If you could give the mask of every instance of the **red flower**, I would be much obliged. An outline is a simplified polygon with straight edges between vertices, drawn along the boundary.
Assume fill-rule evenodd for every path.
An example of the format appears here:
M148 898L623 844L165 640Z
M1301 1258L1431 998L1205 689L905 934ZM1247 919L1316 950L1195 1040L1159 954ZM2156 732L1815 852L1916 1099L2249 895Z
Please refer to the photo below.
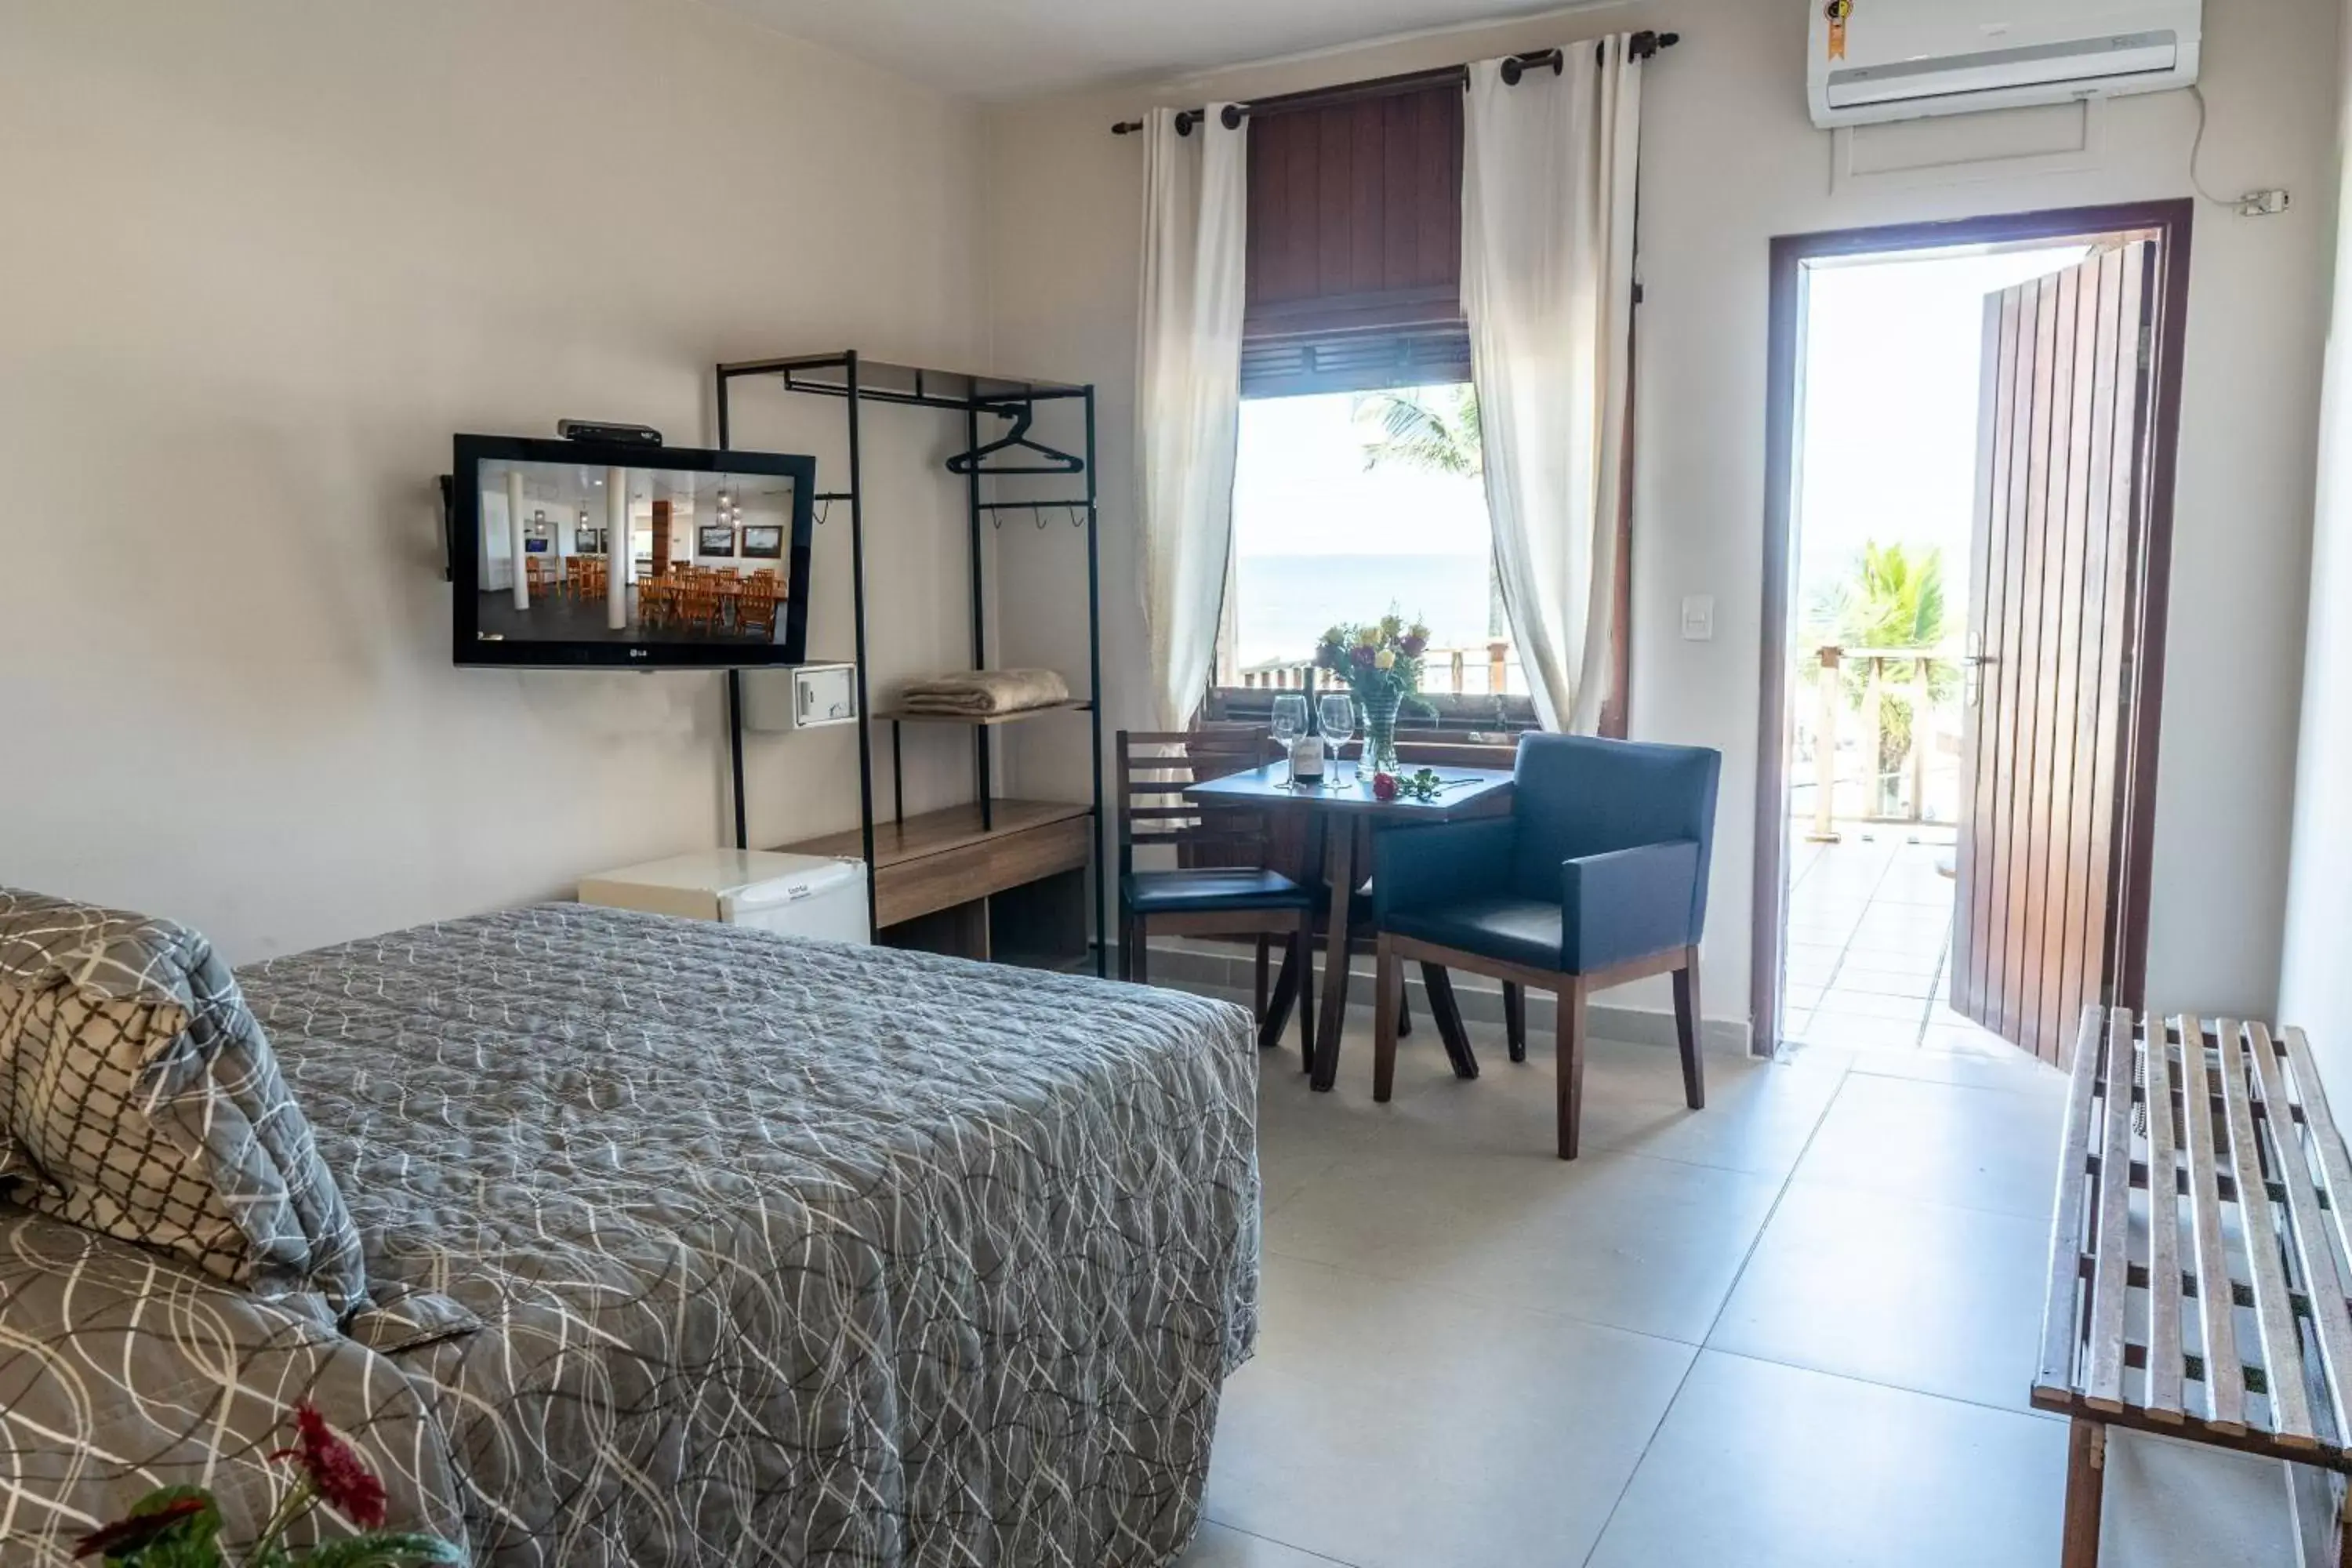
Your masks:
M1400 640L1400 648L1405 658L1419 658L1427 647L1426 636L1408 634Z
M298 1405L295 1415L297 1446L271 1454L270 1459L291 1458L302 1470L308 1482L322 1500L363 1530L381 1528L386 1513L386 1495L383 1484L368 1469L357 1452L332 1430L316 1408L307 1401Z
M1375 659L1376 651L1371 646L1360 644L1350 649L1349 658L1352 663L1360 668L1370 668Z
M203 1497L179 1497L146 1511L137 1512L81 1537L76 1544L75 1558L127 1555L204 1512L210 1506Z
M1375 799L1381 802L1394 801L1399 793L1399 781L1393 773L1380 771L1374 774L1372 782L1372 793Z

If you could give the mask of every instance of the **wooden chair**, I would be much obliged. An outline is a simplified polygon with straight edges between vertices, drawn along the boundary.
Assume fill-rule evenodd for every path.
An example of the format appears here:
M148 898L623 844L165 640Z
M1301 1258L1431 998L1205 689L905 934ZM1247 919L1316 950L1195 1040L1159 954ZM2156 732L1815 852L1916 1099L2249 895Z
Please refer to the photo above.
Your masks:
M772 589L747 588L735 599L735 630L740 635L756 635L773 639L779 602Z
M1151 933L1256 938L1261 1047L1276 1045L1287 1005L1297 1004L1302 1053L1311 1066L1314 1022L1312 962L1316 899L1312 889L1265 866L1266 837L1264 819L1255 813L1202 808L1182 799L1183 786L1256 767L1267 755L1266 733L1250 725L1178 732L1117 732L1118 845L1121 978L1147 982L1146 945ZM1276 995L1266 991L1268 943L1278 935L1288 944L1284 972L1291 980ZM1171 849L1177 863L1171 868L1137 869L1137 849Z
M1697 967L1721 758L1712 750L1546 734L1522 738L1510 816L1389 832L1375 837L1373 889L1379 931L1374 1098L1390 1099L1404 961L1433 963L1557 993L1558 1153L1577 1157L1589 993L1654 974L1672 973L1686 1103L1695 1110L1705 1106Z

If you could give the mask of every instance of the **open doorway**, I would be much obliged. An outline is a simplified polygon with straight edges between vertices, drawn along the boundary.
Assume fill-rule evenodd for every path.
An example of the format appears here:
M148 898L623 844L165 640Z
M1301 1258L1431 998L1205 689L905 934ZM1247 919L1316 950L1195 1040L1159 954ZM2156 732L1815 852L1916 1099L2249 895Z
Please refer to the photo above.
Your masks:
M2138 1001L2146 929L2147 847L2189 210L2183 203L1786 238L1775 243L1755 1005L1759 1049L1795 1043L1857 1051L2008 1052L2066 1060L2085 1004Z

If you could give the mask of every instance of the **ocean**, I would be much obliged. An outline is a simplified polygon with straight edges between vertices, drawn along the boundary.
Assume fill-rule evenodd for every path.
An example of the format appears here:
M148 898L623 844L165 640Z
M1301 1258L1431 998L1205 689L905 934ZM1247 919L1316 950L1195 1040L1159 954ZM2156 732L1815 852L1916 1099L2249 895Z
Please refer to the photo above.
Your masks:
M1362 555L1243 555L1238 562L1236 617L1239 665L1244 668L1276 660L1307 659L1325 629L1337 623L1370 621L1393 611L1409 622L1419 619L1430 626L1433 647L1483 647L1490 635L1490 563L1485 556L1462 553Z

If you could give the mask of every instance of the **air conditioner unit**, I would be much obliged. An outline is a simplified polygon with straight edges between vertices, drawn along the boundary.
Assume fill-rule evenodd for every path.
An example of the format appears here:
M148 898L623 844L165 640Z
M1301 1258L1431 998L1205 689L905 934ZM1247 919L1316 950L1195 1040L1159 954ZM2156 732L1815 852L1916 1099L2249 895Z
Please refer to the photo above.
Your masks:
M1810 0L1811 12L1809 86L1813 121L1823 128L2182 88L2197 80L2203 0Z

